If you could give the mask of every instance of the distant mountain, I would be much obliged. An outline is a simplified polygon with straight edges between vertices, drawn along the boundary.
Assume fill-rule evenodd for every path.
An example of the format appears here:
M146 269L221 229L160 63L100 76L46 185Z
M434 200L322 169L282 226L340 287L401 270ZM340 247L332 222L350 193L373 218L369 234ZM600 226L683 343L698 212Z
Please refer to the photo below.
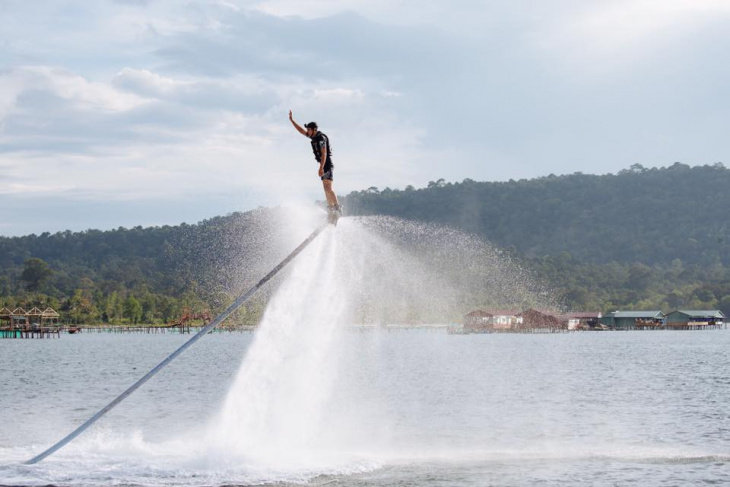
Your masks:
M427 188L398 190L371 188L342 197L348 215L386 215L447 225L477 235L504 248L523 261L569 308L599 310L690 307L701 309L720 308L730 314L730 171L721 164L697 167L677 163L669 167L648 169L637 164L615 175L576 174L506 182L430 182ZM49 233L19 237L0 237L0 307L48 305L58 308L65 320L123 322L167 322L184 308L220 310L242 290L271 268L294 244L284 209L259 209L215 218L191 225ZM266 300L266 293L242 315L241 322L256 323Z
M97 319L115 322L132 317L122 307L124 300L135 296L142 301L142 321L168 321L185 307L201 310L208 307L218 310L231 302L240 289L265 273L288 250L287 229L280 223L281 209L258 209L214 218L192 225L186 225L77 232L69 231L19 237L0 237L0 307L48 305L59 308L65 320L76 310L80 321Z
M516 249L523 256L534 257L567 253L579 261L602 263L606 262L660 264L679 259L687 264L711 265L715 263L730 264L730 171L719 163L711 166L691 167L678 162L669 167L647 169L638 164L615 175L590 175L579 173L562 176L552 175L536 179L504 182L479 182L467 180L460 183L430 182L427 188L398 190L372 188L349 194L344 200L346 212L357 215L388 215L448 225L480 236L500 246Z

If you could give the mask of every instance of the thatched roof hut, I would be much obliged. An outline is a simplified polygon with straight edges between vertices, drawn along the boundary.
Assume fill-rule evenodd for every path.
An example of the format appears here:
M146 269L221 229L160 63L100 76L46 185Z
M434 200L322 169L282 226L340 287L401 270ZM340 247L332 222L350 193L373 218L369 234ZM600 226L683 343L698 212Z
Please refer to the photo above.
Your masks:
M61 316L56 311L49 307L42 312L41 317L41 322L44 322L52 324L56 324Z
M0 309L0 326L6 325L10 324L11 320L12 312L6 307L4 307ZM6 323L3 322L8 322Z
M27 319L33 323L40 323L42 315L43 312L39 309L37 307L33 307L32 309L27 312L26 311L26 315Z

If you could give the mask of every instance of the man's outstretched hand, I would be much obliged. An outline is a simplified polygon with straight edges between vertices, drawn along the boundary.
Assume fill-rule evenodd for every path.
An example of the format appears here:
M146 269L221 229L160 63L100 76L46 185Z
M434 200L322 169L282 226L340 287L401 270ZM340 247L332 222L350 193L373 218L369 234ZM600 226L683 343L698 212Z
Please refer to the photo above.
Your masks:
M297 131L306 136L307 135L307 131L296 123L293 119L293 116L291 108L289 111L289 119L292 124Z

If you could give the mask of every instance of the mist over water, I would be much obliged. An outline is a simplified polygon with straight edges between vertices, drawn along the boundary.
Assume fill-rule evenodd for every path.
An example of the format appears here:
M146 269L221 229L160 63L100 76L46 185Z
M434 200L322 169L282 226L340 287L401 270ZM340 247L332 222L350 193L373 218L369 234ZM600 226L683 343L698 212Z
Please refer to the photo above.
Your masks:
M347 279L346 299L354 310L354 322L367 324L456 322L475 307L500 307L522 309L531 307L554 308L555 304L549 291L509 254L476 237L446 227L388 217L344 217L331 236L343 249L327 257ZM175 243L188 250L184 255L184 273L200 284L199 290L214 300L220 295L232 299L253 285L308 235L323 219L322 212L306 207L293 207L232 216L224 225L212 225L203 236L198 232L191 232L190 238ZM286 269L252 301L269 300L272 294L288 277L290 270ZM317 273L326 263L322 260L310 272ZM321 245L322 235L311 246ZM342 287L346 280L340 279L337 285ZM292 267L303 264L294 261Z
M355 469L364 450L383 449L383 437L366 439L366 432L351 426L363 422L358 402L347 402L333 390L342 369L341 354L345 347L343 332L356 323L378 324L449 319L463 311L457 306L477 292L498 302L526 298L526 287L517 281L518 271L498 261L499 254L490 247L458 232L387 218L345 219L336 228L330 227L303 253L270 301L257 333L227 397L221 412L212 423L206 440L214 460L228 462L244 461L279 470L307 467L308 462L343 462L349 455ZM387 418L380 416L380 423L368 426L370 432L387 429Z
M349 320L348 280L336 265L344 251L330 229L302 257L270 302L255 338L238 373L220 414L212 424L208 441L216 458L255 459L273 467L284 468L287 461L301 462L302 455L321 448L325 423L324 408L332 394L332 385L337 369L337 344L338 327Z
M475 238L448 229L387 218L342 218L337 228L329 227L276 279L262 321L254 334L214 334L205 338L83 437L35 467L17 465L58 439L178 346L187 336L74 336L55 341L6 341L11 353L0 355L0 407L12 418L21 418L29 411L49 411L28 424L20 421L0 427L0 484L258 485L281 482L378 486L412 482L421 485L530 485L533 481L551 485L612 485L621 481L727 479L720 472L730 459L727 447L730 416L713 406L730 400L723 370L728 364L729 333L699 334L644 333L450 336L443 332L407 331L391 333L379 325L390 323L449 323L476 306L549 307L551 298L510 256ZM300 242L322 218L314 212L295 211L286 219L287 231L269 250L260 234L245 243L257 257L256 268L276 259ZM20 381L10 372L32 368L46 380ZM233 287L251 279L245 269ZM73 367L76 373L54 375Z

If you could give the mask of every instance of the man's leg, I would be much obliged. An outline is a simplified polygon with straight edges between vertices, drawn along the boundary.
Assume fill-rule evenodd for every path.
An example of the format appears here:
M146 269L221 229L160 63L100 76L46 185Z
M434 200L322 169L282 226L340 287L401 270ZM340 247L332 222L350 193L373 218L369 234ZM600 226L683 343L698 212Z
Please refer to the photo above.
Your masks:
M337 197L332 188L332 180L323 180L323 185L328 207L337 207L339 206Z

